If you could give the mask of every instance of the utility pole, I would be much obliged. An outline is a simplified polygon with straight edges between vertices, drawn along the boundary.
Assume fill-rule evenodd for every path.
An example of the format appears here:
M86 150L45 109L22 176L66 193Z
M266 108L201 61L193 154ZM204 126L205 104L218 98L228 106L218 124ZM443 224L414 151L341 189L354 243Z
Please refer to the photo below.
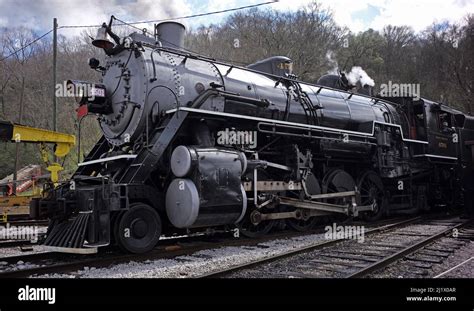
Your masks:
M57 132L57 99L56 95L57 73L57 28L58 30L57 18L54 18L53 21L53 91L52 89L53 95L53 130Z
M19 150L22 137L14 137L15 139L15 160L14 164L13 183L13 187L12 191L13 195L16 195L17 181L18 176L17 174L19 167L19 162L20 154ZM22 77L22 85L20 97L19 109L19 113L18 124L22 124L23 112L23 103L24 95L25 83L25 79L26 78Z

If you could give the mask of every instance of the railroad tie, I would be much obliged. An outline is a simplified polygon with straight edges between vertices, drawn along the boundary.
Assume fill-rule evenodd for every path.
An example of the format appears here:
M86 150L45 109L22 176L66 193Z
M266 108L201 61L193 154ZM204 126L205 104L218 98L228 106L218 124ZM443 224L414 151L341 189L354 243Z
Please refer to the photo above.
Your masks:
M433 263L442 263L443 261L444 260L437 258L439 259L423 257L422 258L411 256L404 257L412 261L426 262Z

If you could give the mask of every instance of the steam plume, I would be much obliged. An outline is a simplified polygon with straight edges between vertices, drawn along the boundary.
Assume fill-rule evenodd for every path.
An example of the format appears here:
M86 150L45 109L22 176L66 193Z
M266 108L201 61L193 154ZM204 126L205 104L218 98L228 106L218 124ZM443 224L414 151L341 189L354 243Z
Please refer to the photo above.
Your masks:
M346 76L349 82L353 85L356 85L359 80L362 86L367 85L372 86L372 88L375 84L374 80L368 76L368 75L361 67L357 66L351 68L351 70Z

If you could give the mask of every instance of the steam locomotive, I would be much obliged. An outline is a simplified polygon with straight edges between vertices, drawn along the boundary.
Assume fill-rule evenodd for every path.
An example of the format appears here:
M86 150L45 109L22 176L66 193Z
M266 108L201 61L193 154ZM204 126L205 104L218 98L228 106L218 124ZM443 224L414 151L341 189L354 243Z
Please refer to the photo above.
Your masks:
M215 228L234 230L245 236L254 237L268 233L275 224L285 224L294 230L305 231L326 217L361 217L369 221L394 213L415 213L437 205L444 208L461 204L460 169L472 165L472 150L464 143L474 140L474 118L436 102L408 97L374 97L367 87L356 93L342 76L325 76L315 84L300 82L292 72L292 61L284 56L272 57L245 67L234 66L184 50L184 26L174 21L155 25L154 37L135 32L122 39L113 33L110 25L103 25L93 43L107 54L104 66L96 58L89 61L89 67L102 73L102 83L68 81L75 88L90 86L78 99L80 116L96 114L103 134L70 179L52 190L43 198L32 202L32 210L51 219L44 245L62 252L91 253L114 242L127 252L142 253L151 250L162 236Z

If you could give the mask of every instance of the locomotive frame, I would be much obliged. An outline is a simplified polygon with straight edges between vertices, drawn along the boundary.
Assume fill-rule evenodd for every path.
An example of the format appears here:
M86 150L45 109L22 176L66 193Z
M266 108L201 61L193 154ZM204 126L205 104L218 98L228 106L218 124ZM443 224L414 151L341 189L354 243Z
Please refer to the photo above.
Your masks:
M277 221L282 220L291 228L302 231L309 229L322 217L338 214L374 220L390 213L413 213L429 209L432 205L452 206L463 204L454 200L461 198L460 169L472 166L472 152L465 143L474 139L474 119L446 106L425 99L401 98L378 98L321 85L313 85L299 81L287 71L289 59L281 57L271 58L245 68L227 64L177 49L183 36L182 26L166 22L156 40L137 34L132 34L112 49L104 49L110 57L102 72L109 85L95 84L109 96L81 100L80 105L99 116L104 135L80 165L72 178L58 187L45 198L31 202L33 210L51 219L45 244L59 251L89 253L115 242L125 251L139 253L148 251L154 247L163 231L169 234L211 227L238 228L246 236L256 236L267 233ZM243 131L255 131L259 142L258 151L242 145L215 145L216 132L231 128ZM107 71L120 73L116 87L108 75ZM131 129L131 140L124 141L124 132Z

